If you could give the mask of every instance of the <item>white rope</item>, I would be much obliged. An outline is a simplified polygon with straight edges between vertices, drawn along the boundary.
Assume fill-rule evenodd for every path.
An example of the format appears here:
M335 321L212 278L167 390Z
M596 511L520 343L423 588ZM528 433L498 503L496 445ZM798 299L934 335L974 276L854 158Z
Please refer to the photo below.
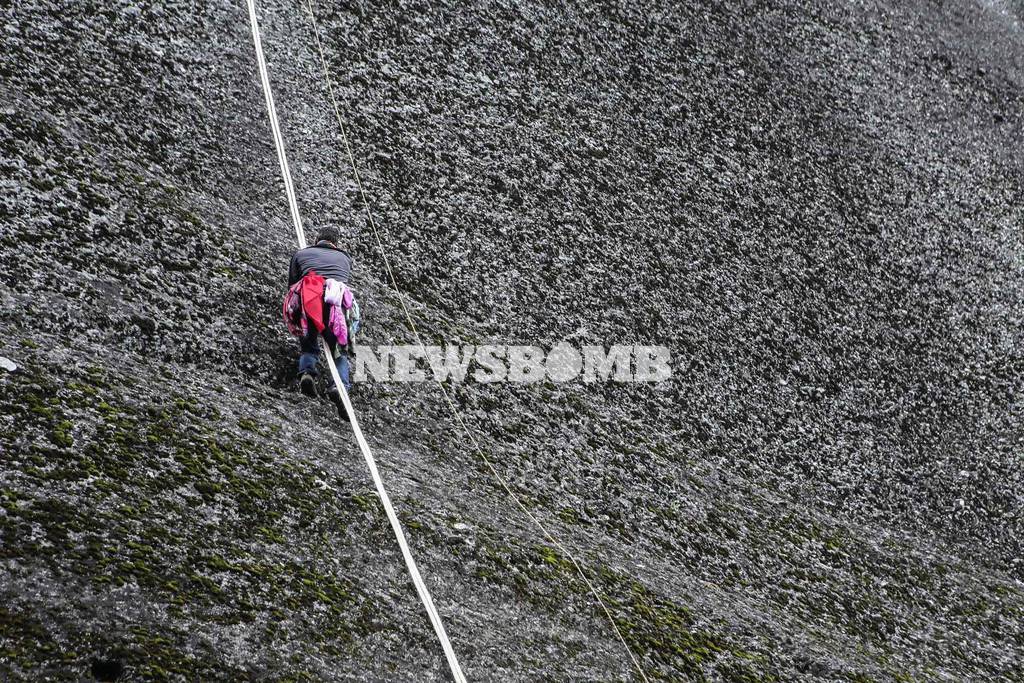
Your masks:
M258 26L254 0L248 0L248 5L250 20L261 81L270 120L271 127L293 223L295 227L297 240L300 248L307 247L296 197L290 173L271 88Z
M427 587L419 572L406 540L405 535L379 473L375 460L358 423L345 386L342 382L332 354L321 337L328 365L335 385L338 389L355 437L362 453L416 589L442 646L454 680L458 683L465 683L466 680ZM273 100L257 22L254 0L247 0L261 79L284 182L300 248L306 246L295 196Z
M435 375L435 380L448 405L450 410L479 457L510 499L552 545L567 557L605 615L614 633L624 648L640 677L645 683L649 680L635 653L626 640L609 608L590 578L582 562L561 542L547 528L527 507L492 463L468 426L444 383ZM348 159L356 182L369 224L387 273L389 282L399 301L407 323L425 357L426 355L424 343L407 305L406 298L399 287L378 230L356 162L330 76L315 14L311 0L306 0L306 5L310 18L329 97L334 110Z
M382 481L374 459L356 419L347 391L342 382L332 355L321 338L335 386L339 388L339 392L354 433L374 482L377 491L403 555L406 565L444 651L454 680L461 683L466 681L455 653L446 633L443 623L434 605L430 594L422 578L406 541L403 530Z

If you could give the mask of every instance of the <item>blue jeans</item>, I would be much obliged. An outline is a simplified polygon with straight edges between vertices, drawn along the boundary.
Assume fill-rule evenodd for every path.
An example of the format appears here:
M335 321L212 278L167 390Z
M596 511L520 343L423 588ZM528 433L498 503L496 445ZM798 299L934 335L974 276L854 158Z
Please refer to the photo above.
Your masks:
M319 373L320 346L318 342L320 334L314 325L310 322L307 334L300 338L300 347L301 353L298 364L299 374L308 373L316 377ZM337 341L329 327L324 329L323 336L329 350L335 357L339 375L346 390L350 391L352 386L350 376L350 359L346 352L337 353ZM327 380L328 389L333 388L334 384L333 376L328 375Z

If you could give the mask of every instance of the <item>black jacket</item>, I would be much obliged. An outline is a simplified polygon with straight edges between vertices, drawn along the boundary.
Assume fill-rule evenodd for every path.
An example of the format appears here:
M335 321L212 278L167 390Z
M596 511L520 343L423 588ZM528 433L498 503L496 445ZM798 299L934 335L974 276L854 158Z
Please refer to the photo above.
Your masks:
M314 245L296 251L291 260L289 271L289 286L293 285L305 275L312 271L326 279L331 278L349 283L352 267L352 258L348 253L331 245L329 242L322 241Z

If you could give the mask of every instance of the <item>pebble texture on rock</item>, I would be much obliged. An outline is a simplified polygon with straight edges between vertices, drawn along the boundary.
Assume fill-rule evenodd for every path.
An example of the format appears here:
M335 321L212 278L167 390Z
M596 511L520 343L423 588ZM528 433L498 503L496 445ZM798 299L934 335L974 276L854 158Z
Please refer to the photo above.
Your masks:
M315 4L333 77L387 250L419 324L432 343L663 344L672 349L674 379L661 385L582 384L457 385L455 398L491 460L536 514L584 561L650 679L681 681L1021 681L1024 655L1024 333L1024 10L1020 3L917 0L603 3L358 1ZM331 408L295 392L295 349L278 316L294 238L259 85L244 2L22 1L0 7L0 498L0 679L89 680L119 671L123 680L446 680L447 669L352 439ZM469 680L640 680L567 558L549 546L497 486L430 385L359 385L355 407ZM366 344L412 342L386 279L327 99L304 2L258 1L269 66L302 211L309 225L335 220L356 258Z

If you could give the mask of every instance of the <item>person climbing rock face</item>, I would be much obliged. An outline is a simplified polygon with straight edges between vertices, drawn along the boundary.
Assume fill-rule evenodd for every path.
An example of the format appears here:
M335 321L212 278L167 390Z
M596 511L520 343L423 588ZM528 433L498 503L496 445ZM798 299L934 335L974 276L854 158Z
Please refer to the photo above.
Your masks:
M340 234L337 227L328 225L320 228L314 245L298 250L292 257L289 270L289 290L283 303L283 315L290 332L299 338L301 354L299 360L299 387L303 394L316 396L315 379L319 372L320 349L318 344L321 334L335 360L341 380L347 390L351 389L350 360L353 350L352 339L359 327L359 310L353 293L348 285L353 265L352 257L339 247ZM340 393L331 376L327 376L326 396L336 404L340 414L344 414Z

